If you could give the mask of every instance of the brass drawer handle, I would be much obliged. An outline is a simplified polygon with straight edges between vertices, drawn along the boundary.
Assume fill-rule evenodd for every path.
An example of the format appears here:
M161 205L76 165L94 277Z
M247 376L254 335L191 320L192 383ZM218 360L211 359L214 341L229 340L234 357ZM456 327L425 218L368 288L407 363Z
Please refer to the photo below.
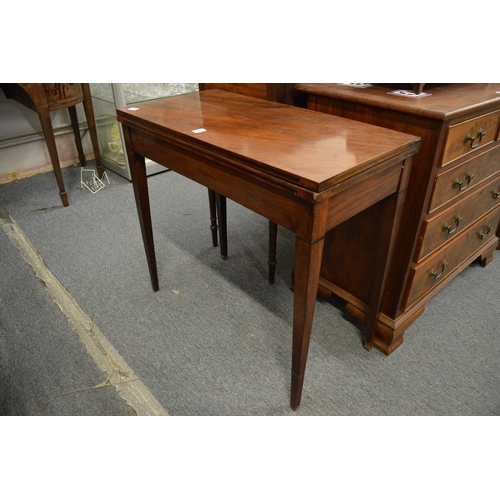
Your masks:
M481 129L480 129L477 134L475 138L471 136L469 132L467 134L465 139L465 143L469 142L470 140L470 148L473 149L479 146L481 142L482 138L487 134ZM477 138L478 141L475 145L474 142Z
M448 265L447 261L445 260L444 259L440 266L441 270L441 272L435 271L433 268L431 271L429 277L431 277L435 280L438 280L442 275L445 269Z
M454 220L455 224L454 228L450 223L446 222L443 227L443 231L447 230L448 234L452 234L455 233L459 225L459 223L464 219L459 215L457 215Z
M484 239L491 231L493 226L489 225L484 228L483 232L479 233L477 235L480 240Z
M492 195L493 199L500 199L500 187L492 193Z
M460 181L457 177L455 180L453 184L453 188L457 188L458 186L459 191L464 191L469 187L470 183L470 182L474 176L474 175L469 172L466 175L465 179L465 183L464 185L464 181Z

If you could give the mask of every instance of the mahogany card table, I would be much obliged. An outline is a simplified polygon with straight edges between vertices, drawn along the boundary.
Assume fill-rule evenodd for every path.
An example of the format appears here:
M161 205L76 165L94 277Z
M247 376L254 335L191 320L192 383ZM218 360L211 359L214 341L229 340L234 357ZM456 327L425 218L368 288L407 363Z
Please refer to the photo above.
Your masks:
M318 112L225 91L213 89L156 100L117 110L118 119L122 124L137 208L153 290L159 290L145 162L146 157L238 203L293 232L296 236L293 287L294 304L290 407L296 411L300 404L326 232L374 204L383 203L383 214L377 240L373 242L377 257L370 279L372 286L365 342L371 345L378 318L387 268L402 207L412 161L421 143L418 137Z

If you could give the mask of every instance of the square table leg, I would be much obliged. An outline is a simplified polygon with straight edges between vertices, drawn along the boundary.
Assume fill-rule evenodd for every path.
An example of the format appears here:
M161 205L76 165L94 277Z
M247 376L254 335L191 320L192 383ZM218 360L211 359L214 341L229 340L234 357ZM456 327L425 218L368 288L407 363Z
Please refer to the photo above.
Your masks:
M147 260L152 287L156 293L159 289L159 285L153 235L147 177L145 160L144 156L139 155L127 147L127 152L134 193L142 235ZM129 133L128 127L123 126L123 131L127 145L130 144Z
M61 200L64 207L69 206L68 196L66 191L59 161L58 153L54 135L50 113L47 109L40 109L38 112L47 147L60 193Z
M313 244L308 243L297 237L295 248L294 281L294 304L293 327L292 364L290 406L295 411L300 404L306 365L315 307L324 242L324 237Z

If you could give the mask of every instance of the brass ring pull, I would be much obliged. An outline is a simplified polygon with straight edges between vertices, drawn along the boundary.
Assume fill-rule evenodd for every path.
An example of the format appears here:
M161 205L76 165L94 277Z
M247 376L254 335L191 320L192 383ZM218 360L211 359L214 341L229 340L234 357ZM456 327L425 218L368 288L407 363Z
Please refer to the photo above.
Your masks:
M493 228L489 225L484 228L483 232L482 232L477 235L480 240L484 239L491 231L492 229Z
M464 185L464 181L460 181L457 177L457 180L456 178L453 184L453 188L457 188L458 186L459 191L464 191L469 187L470 183L470 182L474 176L474 175L469 172L468 172L465 179L465 183Z
M459 215L457 215L454 220L455 222L455 227L454 227L450 224L447 222L445 223L443 227L443 231L447 230L449 235L455 233L458 227L460 222L463 220L461 216Z
M431 271L429 276L432 277L433 277L434 280L438 280L442 275L445 269L448 265L447 261L445 260L444 259L440 266L441 268L441 272L438 272L433 269Z
M480 129L477 134L475 138L471 136L469 132L467 134L465 139L465 143L469 142L470 140L470 148L473 149L479 146L484 135L486 135L486 131L485 133L482 129ZM474 142L477 139L478 142L475 145Z
M500 186L497 191L496 189L492 194L493 199L500 199Z

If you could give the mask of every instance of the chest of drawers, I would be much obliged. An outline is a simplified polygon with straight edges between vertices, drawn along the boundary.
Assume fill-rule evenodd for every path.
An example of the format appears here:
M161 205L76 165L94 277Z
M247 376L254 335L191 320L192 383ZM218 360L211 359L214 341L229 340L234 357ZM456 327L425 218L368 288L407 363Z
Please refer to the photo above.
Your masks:
M498 243L498 230L500 218L500 84L452 84L426 85L424 91L428 96L415 98L389 94L391 89L381 85L363 88L334 84L299 84L295 88L308 96L308 108L420 136L422 140L420 152L415 156L403 214L399 222L397 243L391 256L391 265L384 289L382 310L374 346L388 355L402 343L404 330L424 311L426 302L472 262L479 259L484 266L491 260ZM383 208L375 206L343 224L327 236L321 283L322 293L334 293L347 300L347 311L364 323L371 290L370 283L366 281L367 271L374 263L372 243L376 238L377 221L383 214Z

